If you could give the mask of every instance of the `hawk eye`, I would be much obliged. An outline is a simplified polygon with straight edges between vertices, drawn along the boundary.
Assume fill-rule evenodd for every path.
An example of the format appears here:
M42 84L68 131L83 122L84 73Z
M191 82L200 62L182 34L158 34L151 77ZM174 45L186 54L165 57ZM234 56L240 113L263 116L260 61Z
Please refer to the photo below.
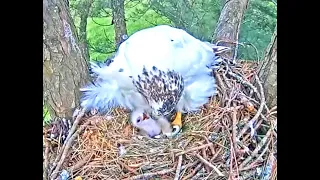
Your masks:
M140 116L137 120L137 124L138 123L141 121Z

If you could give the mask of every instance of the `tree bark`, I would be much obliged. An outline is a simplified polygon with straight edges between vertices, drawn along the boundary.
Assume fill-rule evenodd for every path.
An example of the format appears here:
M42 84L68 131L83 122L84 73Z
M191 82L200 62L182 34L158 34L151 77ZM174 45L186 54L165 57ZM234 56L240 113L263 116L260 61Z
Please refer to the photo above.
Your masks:
M127 34L127 31L125 19L124 1L125 0L111 0L112 10L112 18L115 31L115 41L117 47L123 40L122 36Z
M226 54L226 58L231 59L235 58L237 54L236 52L238 47L236 43L234 42L238 42L241 23L243 16L247 8L248 0L226 0L223 8L221 12L217 26L214 34L215 36L214 41L217 42L221 41L222 42L218 44L221 45L227 46L232 48L232 51L227 52Z
M264 87L266 99L267 104L271 107L276 105L277 103L277 26L271 40L271 41L266 50L266 52L263 61L260 62L258 75L262 82Z
M83 53L86 57L86 59L90 59L89 48L88 49L87 36L87 19L89 15L91 7L93 3L93 0L84 0L83 2L79 2L83 4L80 7L83 9L78 9L80 17L79 35L80 46L82 47Z
M74 109L79 104L80 94L79 88L85 84L89 78L87 65L85 57L80 48L79 45L76 29L67 7L65 0L43 0L43 77L43 83L44 101L52 118L59 117L71 118Z

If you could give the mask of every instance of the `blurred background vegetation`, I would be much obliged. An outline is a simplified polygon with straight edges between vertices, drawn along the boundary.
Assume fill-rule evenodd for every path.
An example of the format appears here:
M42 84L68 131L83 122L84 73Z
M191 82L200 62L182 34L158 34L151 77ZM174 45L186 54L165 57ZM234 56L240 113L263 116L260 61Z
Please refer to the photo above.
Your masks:
M225 2L221 0L143 0L130 0L125 2L125 15L127 31L129 35L141 29L161 24L166 24L185 29L194 36L202 40L211 41L214 30L218 21L223 2ZM276 3L270 0L250 0L248 7L241 25L240 38L239 42L254 45L258 50L260 58L268 44L276 24L277 14ZM112 24L112 15L109 0L95 0L91 8L89 16L87 20L87 36L90 58L92 60L104 60L112 54L115 50L114 41L114 28ZM76 26L79 27L80 18L82 11L81 2L84 0L70 0L70 10ZM238 57L239 59L253 60L257 59L255 49L251 46L247 47L240 46Z

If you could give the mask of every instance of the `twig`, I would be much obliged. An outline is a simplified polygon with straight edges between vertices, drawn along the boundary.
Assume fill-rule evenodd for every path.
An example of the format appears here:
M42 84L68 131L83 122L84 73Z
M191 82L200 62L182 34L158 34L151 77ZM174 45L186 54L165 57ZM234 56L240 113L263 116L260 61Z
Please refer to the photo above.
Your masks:
M239 141L241 140L237 140L237 144L239 145L243 148L244 152L248 154L249 155L251 155L252 152L251 151L248 147L244 144L245 140Z
M195 175L196 176L194 176L189 180L197 180L203 178L201 176L205 175L204 174L204 168L200 169Z
M272 115L277 114L277 111L272 111L271 113L267 114L267 118L271 116Z
M270 139L259 156L249 165L241 169L249 169L249 168L254 166L258 160L262 158L262 157L267 151L271 142L271 141Z
M239 178L239 180L242 180L253 179L253 177L256 172L255 168L254 170L249 171L242 174Z
M200 155L199 154L195 154L195 155L200 161L206 165L207 165L215 170L215 173L216 171L218 175L223 177L224 175L225 174L221 173L221 171L216 167L212 164L206 160Z
M187 164L181 167L181 170L186 169L195 165L199 163L199 162L197 159L195 162Z
M179 180L180 173L181 169L182 159L182 155L180 155L178 161L178 163L175 176L174 180Z
M120 160L116 162L118 163L126 169L136 175L140 174L137 172L136 171L136 170L130 167L121 161Z
M230 82L229 84L228 79L225 74L222 74L222 77L225 82L226 85L229 90L231 87Z
M231 144L231 148L230 149L232 148L231 153L232 152L234 157L236 170L237 174L237 177L239 177L239 173L238 162L236 153L238 152L236 152L234 146L233 149ZM235 144L236 146L236 143L232 143ZM232 159L231 160L232 162Z
M226 72L231 76L237 80L242 84L249 87L256 93L258 98L261 99L261 95L258 91L256 87L255 87L249 82L245 80L240 76L230 71ZM257 79L257 74L256 77Z
M261 119L261 120L257 122L254 128L254 132L255 131L259 128L263 121L263 119ZM245 136L244 137L242 140L244 142L249 138L250 134L248 134ZM261 116L263 115L262 113Z
M230 146L230 157L229 155L230 159L229 170L230 171L229 175L228 180L231 179L232 179L233 175L233 155L234 157L233 149L232 140L229 134ZM226 126L225 123L224 125ZM236 160L235 162L237 163ZM226 128L227 130L227 127Z
M201 149L202 151L202 156L205 158L203 159L207 159L207 156L205 148ZM206 171L206 172L210 172L210 170L208 166L206 164L204 167Z
M233 146L235 143L233 142L233 138L231 136L230 132L228 131L228 127L222 120L222 123L224 126L226 130L226 132L228 135L228 136L230 143L230 171L228 180L229 179L231 178L232 180L233 174L233 158L234 156L234 161L236 165L238 171L237 162L237 160L234 148ZM239 173L238 174L239 176Z
M198 134L191 133L191 135L192 135L204 138L205 140L208 144L211 143L208 139L208 138L202 135ZM216 154L215 153L214 149L212 145L210 145L209 148L211 151L212 155Z
M257 58L257 62L259 63L260 61L259 54L257 48L251 43L245 42L245 44L252 46L255 50Z
M87 155L82 159L80 160L74 165L70 168L70 171L74 171L80 168L90 160L93 154L94 153L92 153Z
M183 146L183 148L187 147L190 142L192 142L193 138L192 136L189 140L189 137L188 139ZM209 141L209 143L210 143L210 142Z
M215 73L218 84L221 88L223 92L222 93L223 95L226 91L226 88L223 82L219 73Z
M252 165L252 164L249 166L247 166L243 168L239 169L239 171L247 171L257 167L261 166L261 164L256 164Z
M48 168L49 162L48 158L49 150L49 143L47 139L45 139L45 146L44 161L44 165L43 176L45 180L49 179L47 178L48 174Z
M263 146L265 145L268 138L272 132L272 128L270 128L263 139L261 141L254 150L251 155L252 156L248 156L239 166L240 169L244 167L243 166L247 164L252 158L256 156L256 155Z
M59 154L57 154L57 157L56 157L54 162L53 165L52 169L50 170L50 174L52 174L52 172L56 167L58 163L58 162L61 158L62 153L61 152L65 149L66 145L68 142L71 136L75 131L77 127L80 122L81 118L83 117L85 113L83 112L86 110L82 109L79 113L74 122L72 127L69 132L67 138L66 138Z
M95 21L93 17L91 17L91 20L96 24L100 26L112 26L113 24L112 23L106 24L101 24Z
M191 152L204 148L205 148L209 146L213 145L213 143L208 143L210 144L207 144L196 147L186 150L176 154L175 156L178 156Z
M237 111L235 110L233 110L231 114L232 120L232 139L235 153L237 154L238 150L236 138L237 130Z
M130 180L143 179L155 176L157 175L161 175L166 174L172 172L176 170L176 168L170 168L172 169L167 169L160 171L149 173L148 173L137 175L123 180Z
M255 79L259 86L261 98L261 103L265 104L265 99L264 90L261 82L257 74L255 74ZM260 94L256 92L257 96L258 95ZM258 97L259 99L259 96Z
M234 85L232 89L231 87L231 91L229 92L229 96L228 101L225 106L225 107L229 107L224 109L226 110L232 108L231 106L231 102L232 102L236 99L238 95L237 89Z
M128 178L124 179L125 180L134 180L144 178L153 177L153 176L166 174L172 172L176 170L175 166L174 168L172 168L160 171L149 173L142 174ZM186 168L188 168L198 163L197 160L196 162L185 165L181 167L181 171L182 170Z
M222 150L222 148L220 148L214 155L210 160L211 163L219 154Z
M242 93L239 94L241 98L244 98L244 100L250 102L251 101L258 105L260 104L258 101L253 98L246 95L242 92Z
M276 110L277 108L277 106L275 106L270 109L270 113Z
M237 137L237 139L241 139L240 138L247 130L250 126L250 124L252 124L258 119L262 112L265 106L264 107L265 103L265 99L264 92L262 85L257 76L258 75L254 75L256 76L256 79L260 87L261 95L261 101L260 106L257 112L254 117L250 120L240 132Z
M184 177L182 180L186 180L191 178L192 177L201 169L202 165L202 163L199 163L197 167L193 169L191 173Z
M224 109L225 112L231 111L235 111L241 109L245 108L244 107L243 105L238 105L240 106L236 106L227 108Z
M65 145L65 148L63 149L61 157L54 171L53 171L51 175L53 180L54 179L55 179L58 174L58 172L61 166L64 161L64 159L65 159L69 149L70 148L72 143L77 136L85 127L91 123L92 122L88 121L86 123L81 126L80 127L68 140Z
M138 168L145 165L149 165L151 163L149 162L141 162L143 163L131 164L127 165L131 168Z

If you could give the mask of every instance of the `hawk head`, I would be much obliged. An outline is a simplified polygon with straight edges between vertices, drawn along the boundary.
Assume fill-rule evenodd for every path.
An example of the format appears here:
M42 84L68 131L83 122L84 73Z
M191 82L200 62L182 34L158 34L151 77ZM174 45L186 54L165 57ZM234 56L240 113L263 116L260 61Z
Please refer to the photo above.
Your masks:
M163 71L153 66L151 70L147 71L145 67L143 68L142 73L138 76L137 80L133 80L133 83L137 89L147 101L150 107L150 114L152 118L157 119L161 117L165 117L167 118L174 113L175 108L179 101L182 95L184 88L184 82L182 76L178 73L172 70Z

